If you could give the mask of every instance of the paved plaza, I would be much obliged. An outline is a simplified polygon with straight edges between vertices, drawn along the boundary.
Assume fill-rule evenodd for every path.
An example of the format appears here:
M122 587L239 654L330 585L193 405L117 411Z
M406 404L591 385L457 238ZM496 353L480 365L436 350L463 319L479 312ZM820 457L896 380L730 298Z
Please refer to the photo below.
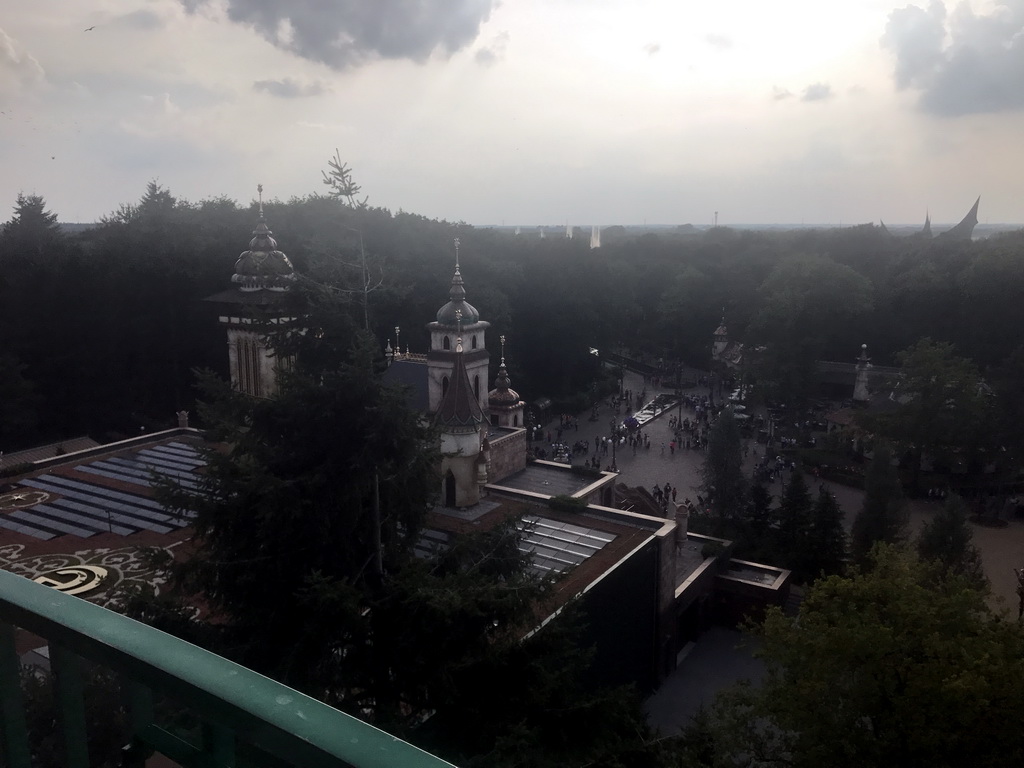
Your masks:
M715 627L705 633L687 652L680 665L648 700L645 706L650 724L665 735L676 733L684 727L701 706L709 706L719 691L741 679L760 680L764 668L752 655L752 639L738 632ZM670 417L680 411L672 409L647 422L642 429L650 438L651 448L634 450L627 445L615 453L622 483L651 489L655 484L663 486L667 482L677 489L678 500L695 499L700 483L704 451L682 449L671 452L668 446L673 437L669 424ZM1014 568L1024 566L1024 523L1012 519L1006 528L972 527L975 544L981 552L985 572L992 586L992 603L1016 614L1016 605ZM571 445L577 440L588 439L592 448L595 440L610 433L609 421L629 416L624 410L618 413L605 402L599 408L597 421L590 421L590 411L577 415L578 429L564 432L563 441ZM833 493L845 514L844 521L848 531L863 502L862 490L827 481L823 484ZM634 392L646 391L645 404L661 393L674 394L674 388L659 388L645 384L640 374L625 372L623 387ZM910 528L916 533L933 515L939 506L925 501L915 501L910 504ZM765 448L751 439L744 465L749 475ZM769 490L776 498L782 492L784 479L769 486ZM707 395L707 387L684 390L688 394ZM601 457L602 469L611 463L611 454ZM557 413L550 426L553 437L558 423ZM694 415L684 405L683 418ZM813 494L815 482L810 478L809 483Z
M627 444L615 452L622 483L651 489L655 484L663 486L667 482L677 489L677 500L695 499L700 482L704 453L699 450L678 449L671 454L669 444L673 437L669 424L670 416L680 411L672 409L646 423L641 430L650 436L651 448L634 451ZM992 586L993 603L1016 611L1016 580L1012 569L1024 567L1024 522L1012 519L1006 528L972 527L975 544L981 552L985 572ZM589 439L592 447L597 437L610 435L609 422L617 418L619 422L629 414L623 409L618 413L604 401L599 408L597 421L590 421L590 410L577 415L579 431L570 429L563 434L563 441L571 445L577 440ZM863 502L863 491L844 485L825 481L824 485L834 494L844 514L844 521L848 531ZM645 385L642 375L626 370L623 382L624 388L638 393L646 388L646 403L659 394L675 394L675 388ZM910 529L916 533L933 515L938 508L934 503L918 500L910 503ZM765 447L749 440L749 453L744 463L747 474L751 474L756 461L763 455ZM769 491L778 498L784 484L778 481L769 486ZM685 394L708 395L706 387L684 389ZM545 429L554 435L558 422L558 413ZM611 454L602 457L602 469L611 463ZM818 481L808 478L812 494ZM683 405L683 418L694 415ZM577 457L576 463L582 463L582 457Z

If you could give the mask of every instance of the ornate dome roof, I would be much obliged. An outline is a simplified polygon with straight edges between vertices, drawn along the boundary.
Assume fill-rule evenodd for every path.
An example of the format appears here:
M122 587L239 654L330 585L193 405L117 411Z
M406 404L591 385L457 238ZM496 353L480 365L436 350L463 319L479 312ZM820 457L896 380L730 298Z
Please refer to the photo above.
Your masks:
M507 371L504 358L502 358L497 377L495 383L496 387L488 393L488 401L491 406L507 406L517 404L520 400L519 394L514 390L510 388L511 381Z
M449 293L449 301L437 312L436 319L439 324L454 327L458 327L459 319L455 312L461 311L461 322L463 326L479 322L480 318L479 311L465 300L466 294L458 263L456 267Z
M232 282L239 284L242 291L257 291L263 289L274 291L285 291L295 279L294 268L287 256L277 248L277 244L263 217L262 204L260 204L260 217L247 251L241 253L235 265L235 272L232 277Z

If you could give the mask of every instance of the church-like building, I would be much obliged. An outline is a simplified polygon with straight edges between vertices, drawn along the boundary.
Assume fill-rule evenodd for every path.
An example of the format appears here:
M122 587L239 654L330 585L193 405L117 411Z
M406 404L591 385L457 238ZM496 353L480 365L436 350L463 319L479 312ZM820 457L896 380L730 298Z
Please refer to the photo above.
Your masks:
M504 357L504 337L501 337L502 355L494 387L488 388L490 355L486 345L486 332L490 325L467 299L455 239L455 268L447 301L428 325L431 349L425 354L403 353L398 344L398 327L393 349L389 339L385 351L388 364L385 381L407 387L410 406L438 425L441 440L440 497L443 506L462 508L476 505L485 494L485 487L526 467L526 438L523 401L512 387ZM276 356L260 326L290 321L281 301L296 278L290 259L279 249L265 220L261 202L258 221L248 248L238 256L232 281L236 286L208 298L220 306L219 322L226 329L231 385L238 391L257 397L272 397L278 390L278 373L289 361Z

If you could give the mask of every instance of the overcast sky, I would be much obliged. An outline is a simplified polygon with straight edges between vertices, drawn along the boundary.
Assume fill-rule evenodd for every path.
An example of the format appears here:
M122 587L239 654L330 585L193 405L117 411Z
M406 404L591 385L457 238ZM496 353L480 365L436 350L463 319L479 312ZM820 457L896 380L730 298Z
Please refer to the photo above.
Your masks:
M1024 0L908 3L882 0L183 0L0 0L0 221L8 219L18 191L41 194L63 221L90 221L140 197L151 179L188 201L226 195L244 204L254 198L257 182L278 199L323 191L320 174L337 147L374 205L472 224L710 223L718 210L720 223L922 223L927 209L936 223L960 220L980 193L982 222L1024 222Z

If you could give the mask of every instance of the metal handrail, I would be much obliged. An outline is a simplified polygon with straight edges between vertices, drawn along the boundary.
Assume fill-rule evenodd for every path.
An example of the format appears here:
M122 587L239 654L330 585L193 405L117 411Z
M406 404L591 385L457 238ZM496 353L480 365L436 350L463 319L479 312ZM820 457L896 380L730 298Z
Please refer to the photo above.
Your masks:
M129 682L133 737L185 765L233 765L238 744L248 744L291 765L369 768L450 768L450 764L387 733L238 664L154 628L10 572L0 571L0 714L2 718L5 765L15 768L29 768L27 735L19 691L20 666L14 644L14 627L20 627L48 640L55 657L66 661L56 666L58 690L78 690L78 701L59 698L61 724L80 723L82 704L77 680L61 681L60 675L77 676L77 663L67 663L69 653L108 668ZM152 722L152 695L166 695L182 703L204 720L204 732L215 734L200 748L181 741ZM69 764L88 759L83 745L77 745L78 761L69 756ZM73 745L66 752L77 753Z

